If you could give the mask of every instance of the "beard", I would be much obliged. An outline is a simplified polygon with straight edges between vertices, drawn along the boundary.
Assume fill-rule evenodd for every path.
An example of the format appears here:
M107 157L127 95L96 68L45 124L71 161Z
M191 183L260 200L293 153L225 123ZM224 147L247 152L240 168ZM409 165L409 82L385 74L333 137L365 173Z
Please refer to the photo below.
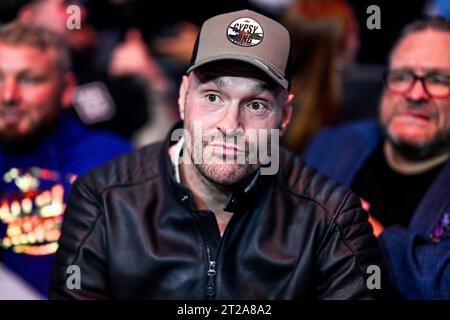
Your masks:
M415 161L419 161L429 159L440 155L450 151L450 129L446 130L442 130L437 133L433 138L422 142L414 143L402 140L390 132L387 125L383 125L382 129L384 136L393 146L397 152L405 158L409 160Z
M249 159L248 142L245 143L246 148L244 153L237 155L227 155L213 151L207 152L209 141L203 141L201 150L197 149L194 151L198 158L201 151L203 160L199 163L195 161L197 159L191 154L191 159L202 176L214 184L226 187L235 187L244 183L257 171L260 165L250 163Z
M201 138L203 140L194 142L189 139L186 139L189 155L187 154L189 162L193 164L201 175L208 181L216 185L228 188L236 188L239 186L245 186L247 182L251 179L261 166L266 164L270 159L271 150L270 146L272 140L270 136L264 138L262 143L267 144L267 147L262 150L258 142L260 138L254 139L248 137L243 133L228 136L216 130L207 131ZM228 146L234 146L236 149L234 153L224 153L218 148L211 147L211 144L221 146L224 142ZM193 138L193 131L188 130L191 134Z
M429 159L438 156L447 152L450 150L450 128L438 129L432 137L418 141L409 141L405 138L400 137L394 132L389 129L391 123L396 115L403 114L406 112L416 112L425 115L429 121L431 121L437 124L439 120L439 116L438 107L434 103L424 99L403 102L403 101L395 103L391 107L398 112L393 113L384 121L380 119L382 131L385 138L390 142L397 152L405 158L412 161L419 161ZM449 107L447 104L442 107Z
M37 147L42 141L53 133L56 127L57 122L55 117L41 122L35 126L29 131L25 134L21 135L9 134L5 134L0 132L0 144L5 152L17 155L25 155L30 153L30 151Z
M197 169L205 179L217 185L229 188L239 188L247 184L247 183L259 168L259 165L237 164L195 164Z

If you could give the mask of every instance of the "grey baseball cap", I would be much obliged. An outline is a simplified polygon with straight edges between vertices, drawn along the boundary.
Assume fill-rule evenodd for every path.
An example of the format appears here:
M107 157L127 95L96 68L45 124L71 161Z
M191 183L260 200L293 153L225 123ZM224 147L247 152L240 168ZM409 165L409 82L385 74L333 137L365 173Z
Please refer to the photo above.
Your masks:
M261 70L277 83L286 89L289 89L289 70L290 37L288 31L279 23L265 16L249 10L243 10L234 12L218 15L207 20L203 23L195 45L190 66L187 70L188 73L203 65L213 62L224 60L235 60L248 63L256 67Z

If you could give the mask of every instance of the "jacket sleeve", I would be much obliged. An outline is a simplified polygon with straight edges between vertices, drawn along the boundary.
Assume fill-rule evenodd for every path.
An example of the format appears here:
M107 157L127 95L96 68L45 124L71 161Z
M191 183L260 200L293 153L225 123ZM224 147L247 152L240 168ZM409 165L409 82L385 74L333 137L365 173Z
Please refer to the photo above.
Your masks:
M108 298L108 280L105 253L105 234L104 221L105 217L101 203L96 197L95 193L85 184L81 183L82 177L74 183L65 211L62 232L51 275L49 290L49 299L97 299Z
M387 299L393 297L381 253L376 239L373 235L373 231L368 221L368 214L360 207L360 203L357 197L349 192L337 211L326 235L321 243L318 260L320 271L318 285L319 299L341 300L346 299Z
M384 229L386 230L380 235L380 246L385 259L392 283L404 298L411 299L450 299L450 240L443 241L438 243L433 243L419 235L396 225Z

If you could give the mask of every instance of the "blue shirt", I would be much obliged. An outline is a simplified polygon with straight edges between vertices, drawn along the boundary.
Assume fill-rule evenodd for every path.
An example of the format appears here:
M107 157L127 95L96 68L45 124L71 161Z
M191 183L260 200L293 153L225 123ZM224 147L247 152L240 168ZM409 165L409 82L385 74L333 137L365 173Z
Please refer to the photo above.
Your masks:
M61 116L55 132L27 154L19 156L10 154L1 149L0 154L0 261L11 270L17 274L43 295L47 297L49 278L54 255L57 249L64 209L69 191L74 180L79 175L121 154L131 150L131 145L123 139L109 133L89 131L78 121L68 116Z

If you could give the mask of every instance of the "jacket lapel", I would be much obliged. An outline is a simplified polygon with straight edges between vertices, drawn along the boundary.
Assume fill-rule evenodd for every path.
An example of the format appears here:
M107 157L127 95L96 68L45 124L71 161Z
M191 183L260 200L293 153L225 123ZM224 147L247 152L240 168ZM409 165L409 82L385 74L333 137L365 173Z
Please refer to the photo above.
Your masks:
M450 158L444 166L436 178L420 203L410 223L409 228L412 231L419 233L428 238L430 235L434 227L438 224L445 212L450 210Z

